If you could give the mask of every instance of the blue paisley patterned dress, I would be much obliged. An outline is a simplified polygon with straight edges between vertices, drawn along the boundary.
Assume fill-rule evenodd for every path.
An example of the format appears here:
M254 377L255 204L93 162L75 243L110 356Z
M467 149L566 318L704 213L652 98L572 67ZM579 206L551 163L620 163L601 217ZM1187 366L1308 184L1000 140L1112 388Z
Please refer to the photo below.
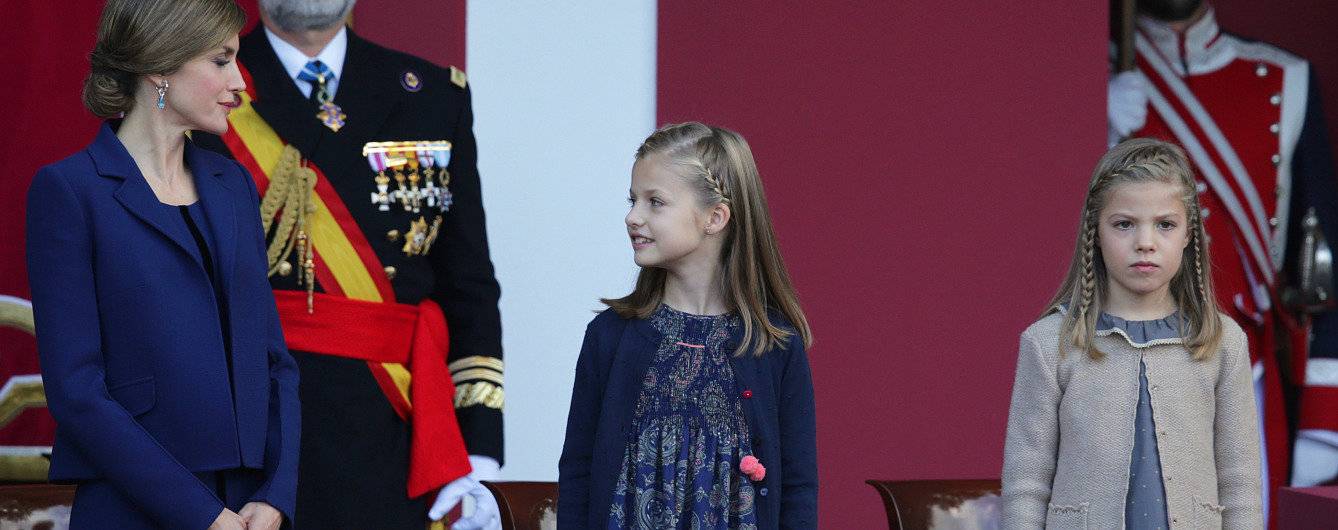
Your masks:
M741 458L752 452L739 396L735 392L734 376L724 343L739 320L734 315L704 316L689 314L661 305L650 319L663 338L643 382L610 510L609 529L756 529L753 484L737 469Z

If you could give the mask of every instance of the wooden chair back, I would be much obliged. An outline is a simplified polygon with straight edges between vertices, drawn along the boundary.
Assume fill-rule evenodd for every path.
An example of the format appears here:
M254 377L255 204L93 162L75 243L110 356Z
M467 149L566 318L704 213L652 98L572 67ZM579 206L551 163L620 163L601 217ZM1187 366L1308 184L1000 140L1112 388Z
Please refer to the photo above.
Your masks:
M1000 495L1001 485L999 480L925 480L887 481L873 479L865 481L879 492L884 503L890 530L945 530L968 529L998 529L1001 524L1002 507Z
M556 530L558 487L557 482L494 482L484 481L483 483L492 493L497 501L503 530Z
M75 487L71 485L41 484L8 484L0 485L0 528L11 528L29 530L48 530L62 528L68 528Z

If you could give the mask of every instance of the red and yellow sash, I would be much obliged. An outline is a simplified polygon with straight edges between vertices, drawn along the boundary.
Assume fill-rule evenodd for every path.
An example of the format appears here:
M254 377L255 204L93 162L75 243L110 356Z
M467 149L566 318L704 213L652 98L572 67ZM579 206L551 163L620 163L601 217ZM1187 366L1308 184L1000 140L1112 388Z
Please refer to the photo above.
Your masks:
M366 360L371 372L395 411L405 420L414 422L409 489L411 498L421 495L471 471L451 404L454 391L448 371L443 382L432 365L438 365L445 371L445 322L434 305L435 312L425 311L419 323L420 307L395 303L394 293L380 261L362 231L321 170L309 161L305 164L317 174L312 200L315 210L308 215L307 228L316 258L314 273L326 294L315 301L316 315L308 315L305 307L283 302L284 291L278 291L281 320L290 348ZM241 95L242 104L229 115L230 128L222 137L235 159L251 172L262 197L270 182L270 171L277 166L285 143L254 109L255 86L247 68L238 64L248 88ZM387 355L346 355L340 351L327 351L319 345L337 345L340 341L329 334L340 328L309 326L313 319L348 322L351 317L373 315L379 311L392 320L406 320L410 323L395 328L372 326L364 319L352 318L351 326L343 327L378 336L364 341L342 341L348 344L395 343L388 330L401 328L418 329L418 335L402 334L405 344L390 347L396 351ZM411 395L411 375L404 362L420 360L414 371L435 381L420 381ZM415 411L414 403L431 399L430 410ZM436 358L431 361L415 347L431 348ZM438 405L444 396L447 406L444 412ZM439 320L441 330L427 329L426 322L435 328Z

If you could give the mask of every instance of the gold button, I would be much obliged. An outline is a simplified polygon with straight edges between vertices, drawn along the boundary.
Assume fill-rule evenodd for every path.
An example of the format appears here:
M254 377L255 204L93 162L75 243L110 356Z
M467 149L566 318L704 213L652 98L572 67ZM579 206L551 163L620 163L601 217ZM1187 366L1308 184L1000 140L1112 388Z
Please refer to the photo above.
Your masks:
M292 271L293 267L290 262L284 261L279 264L277 271L280 276L286 277L290 275Z
M386 266L384 269L387 279L392 280L395 278L397 271L395 267L391 266Z
M400 232L397 230L391 230L386 233L387 241L393 242L397 242L400 236Z

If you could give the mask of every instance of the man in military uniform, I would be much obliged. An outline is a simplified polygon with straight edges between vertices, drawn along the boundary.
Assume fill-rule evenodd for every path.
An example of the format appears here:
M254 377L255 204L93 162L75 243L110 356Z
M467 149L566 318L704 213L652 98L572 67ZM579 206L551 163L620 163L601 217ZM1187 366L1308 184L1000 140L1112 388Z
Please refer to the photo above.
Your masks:
M464 495L474 498L478 507L461 527L495 526L496 503L478 480L494 479L502 461L502 370L498 286L488 254L469 90L464 73L370 43L344 26L354 0L260 0L262 25L242 38L238 59L248 86L223 138L196 133L196 143L232 156L256 177L269 247L271 279L289 347L301 367L303 424L296 526L300 528L420 529L452 509Z
M1249 339L1265 443L1265 500L1288 480L1290 433L1300 427L1293 478L1300 483L1331 479L1338 470L1338 343L1338 314L1318 311L1332 295L1332 286L1296 285L1310 273L1319 234L1338 235L1338 188L1316 83L1307 61L1269 44L1245 40L1219 30L1213 9L1201 0L1139 0L1134 36L1136 67L1111 79L1109 113L1113 139L1130 136L1155 137L1181 144L1196 167L1219 307L1244 329Z

